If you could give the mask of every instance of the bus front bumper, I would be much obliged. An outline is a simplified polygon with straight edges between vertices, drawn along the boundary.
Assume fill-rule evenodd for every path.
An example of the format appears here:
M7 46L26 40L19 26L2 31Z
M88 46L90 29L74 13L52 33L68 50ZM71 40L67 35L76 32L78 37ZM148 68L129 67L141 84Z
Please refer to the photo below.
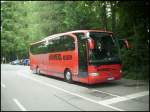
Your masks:
M121 78L121 74L114 74L111 76L110 76L106 74L100 75L96 75L95 73L95 76L90 74L89 77L88 83L91 84L102 83L111 81L116 80L122 79Z

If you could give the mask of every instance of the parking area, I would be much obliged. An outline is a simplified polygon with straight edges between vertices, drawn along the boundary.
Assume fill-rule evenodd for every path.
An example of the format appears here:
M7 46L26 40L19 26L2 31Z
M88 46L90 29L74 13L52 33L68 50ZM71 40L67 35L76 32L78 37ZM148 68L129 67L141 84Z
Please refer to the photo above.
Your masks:
M43 110L56 111L54 110L63 111L71 110L78 111L149 111L149 84L145 82L139 81L135 81L126 79L122 79L117 81L112 81L107 83L92 85L88 85L80 83L75 82L71 84L65 82L61 79L49 76L32 74L28 66L14 65L6 64L2 64L1 67L1 111L11 110L9 111L16 110Z

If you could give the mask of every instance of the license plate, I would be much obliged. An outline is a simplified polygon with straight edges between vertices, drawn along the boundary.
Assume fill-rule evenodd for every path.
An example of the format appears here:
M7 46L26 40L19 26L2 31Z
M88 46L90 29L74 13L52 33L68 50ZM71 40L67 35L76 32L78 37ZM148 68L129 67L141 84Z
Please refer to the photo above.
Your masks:
M113 76L112 78L107 78L107 80L114 80Z

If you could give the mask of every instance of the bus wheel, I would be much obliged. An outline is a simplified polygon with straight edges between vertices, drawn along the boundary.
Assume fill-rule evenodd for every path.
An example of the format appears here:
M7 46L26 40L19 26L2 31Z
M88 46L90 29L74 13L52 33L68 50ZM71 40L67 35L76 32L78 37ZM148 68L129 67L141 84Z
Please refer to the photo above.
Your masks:
M40 75L40 70L38 66L36 69L36 74Z
M36 74L37 72L36 68L35 70L34 68L32 71L33 74Z
M65 81L69 82L67 83L72 83L72 74L68 69L64 74L65 77Z

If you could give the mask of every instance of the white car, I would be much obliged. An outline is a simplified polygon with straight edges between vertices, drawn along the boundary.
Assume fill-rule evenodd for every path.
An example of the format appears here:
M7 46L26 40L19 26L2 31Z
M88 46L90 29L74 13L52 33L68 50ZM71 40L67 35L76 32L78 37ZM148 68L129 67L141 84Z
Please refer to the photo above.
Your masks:
M16 65L21 63L20 62L19 60L15 60L11 62L12 65Z

